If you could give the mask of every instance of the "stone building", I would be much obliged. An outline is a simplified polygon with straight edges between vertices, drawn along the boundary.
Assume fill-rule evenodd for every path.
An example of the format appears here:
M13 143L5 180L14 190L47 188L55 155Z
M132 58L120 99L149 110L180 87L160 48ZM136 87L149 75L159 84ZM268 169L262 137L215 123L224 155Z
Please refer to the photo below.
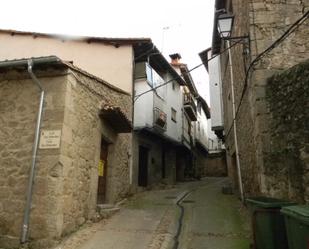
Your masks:
M297 66L282 75L295 74L299 71L297 65L309 58L309 22L308 18L309 2L305 1L216 0L215 5L215 15L212 46L209 51L203 51L200 55L206 67L207 67L217 59L208 60L212 57L218 58L217 64L209 74L219 74L216 81L209 84L217 84L222 90L222 96L224 120L224 137L227 150L227 160L229 174L234 183L235 188L242 189L245 197L250 195L259 194L290 199L300 202L309 202L308 171L308 127L304 125L304 120L308 118L308 111L304 109L301 114L293 103L297 102L301 106L306 106L306 99L299 95L299 88L304 87L302 95L308 96L308 89L303 82L295 81L276 81L277 88L273 87L271 77L275 74L280 73L294 66ZM235 17L230 39L225 40L220 37L217 27L219 16L224 13L231 14ZM235 119L237 126L233 125L233 97L235 97ZM235 147L235 139L234 128L235 126L238 145L238 156ZM281 118L282 123L278 123L279 115L288 117L287 119ZM273 104L277 102L273 98L280 99L281 106ZM299 68L305 68L306 63L300 64ZM234 92L231 86L232 80L234 85ZM293 123L293 128L291 128L289 120ZM307 134L302 137L298 134Z
M30 241L39 248L44 248L62 236L71 232L95 215L97 204L103 203L113 203L127 195L129 191L129 169L131 142L131 96L124 91L89 73L55 57L35 58L0 62L0 201L0 247L12 248L18 246L20 240L24 214L28 192L29 177L36 126L37 116L39 112L40 92L39 83L45 93L41 124L39 132L40 137L36 159L33 186L31 209L27 235ZM33 72L36 78L31 78L27 70L27 62L33 62Z

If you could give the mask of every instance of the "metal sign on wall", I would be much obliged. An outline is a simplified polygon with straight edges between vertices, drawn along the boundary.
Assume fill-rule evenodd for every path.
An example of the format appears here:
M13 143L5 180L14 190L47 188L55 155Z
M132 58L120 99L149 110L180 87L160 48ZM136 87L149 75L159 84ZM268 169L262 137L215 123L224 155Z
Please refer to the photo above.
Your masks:
M59 148L60 146L61 130L42 130L40 135L40 139L39 148L42 149L52 149Z

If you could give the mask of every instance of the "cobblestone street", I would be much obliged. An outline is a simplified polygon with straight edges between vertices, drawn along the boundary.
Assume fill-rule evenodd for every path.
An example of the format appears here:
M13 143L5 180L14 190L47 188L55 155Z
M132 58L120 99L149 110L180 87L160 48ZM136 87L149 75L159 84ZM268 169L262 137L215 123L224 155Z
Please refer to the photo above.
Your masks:
M176 248L177 243L179 248L184 249L212 248L231 249L241 249L249 248L249 231L248 218L246 212L241 206L240 202L232 195L223 195L220 190L226 181L226 178L206 178L200 181L177 184L174 188L162 190L154 190L140 193L130 199L122 206L120 211L113 216L98 223L90 224L73 234L55 248L60 249L113 249L145 249ZM179 245L175 239L179 226L180 208L177 203L184 207L184 216L182 222L183 223L179 238Z

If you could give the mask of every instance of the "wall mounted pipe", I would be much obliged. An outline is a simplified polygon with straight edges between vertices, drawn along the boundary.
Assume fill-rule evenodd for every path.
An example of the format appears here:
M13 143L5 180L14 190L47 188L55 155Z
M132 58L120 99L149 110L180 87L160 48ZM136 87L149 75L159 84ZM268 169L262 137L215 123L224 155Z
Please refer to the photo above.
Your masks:
M28 72L33 81L39 88L41 92L40 95L39 109L38 112L36 126L35 130L35 134L33 146L32 158L30 171L27 191L26 198L26 206L25 208L23 221L21 239L21 243L25 243L27 241L29 228L30 213L31 209L32 199L33 185L34 183L35 171L37 155L39 139L40 130L43 110L44 100L45 93L42 86L40 82L34 74L32 70L33 66L33 62L30 58L28 61Z
M27 239L28 235L29 225L29 221L32 199L32 192L34 180L35 173L35 169L37 154L39 138L40 129L43 109L44 99L44 95L45 93L40 82L32 71L33 65L50 65L61 64L61 60L55 56L45 56L47 57L42 57L27 59L8 60L4 61L0 61L0 69L9 69L14 68L27 67L29 75L33 81L39 88L41 92L40 96L39 111L37 116L37 120L35 132L35 137L33 147L32 158L29 179L27 191L26 196L26 204L23 221L21 238L20 239L21 243L25 243Z
M227 42L229 58L230 71L231 85L232 104L233 122L234 140L236 159L237 169L238 177L238 181L240 194L242 202L244 202L244 195L242 179L240 163L239 156L239 151L237 134L236 119L236 110L235 103L234 84L233 68L232 63L232 56L230 46L230 41L228 40Z

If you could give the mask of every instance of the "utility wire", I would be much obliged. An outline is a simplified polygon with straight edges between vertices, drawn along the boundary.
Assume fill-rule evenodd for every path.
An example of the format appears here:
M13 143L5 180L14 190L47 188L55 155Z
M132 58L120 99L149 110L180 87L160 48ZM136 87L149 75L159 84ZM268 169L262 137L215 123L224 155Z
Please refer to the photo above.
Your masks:
M232 121L236 120L237 117L239 113L240 107L242 103L245 94L248 86L248 81L250 72L254 65L259 61L269 52L275 48L280 44L294 32L306 21L309 16L309 12L308 10L305 14L289 27L278 39L262 52L251 62L246 72L244 83L244 87L243 87L241 96L239 104L238 104L236 112L235 117ZM226 137L228 136L232 129L233 125L233 122L226 135Z
M169 80L158 86L154 87L151 89L141 93L135 96L133 103L140 97L145 94L156 90L157 89L166 85L177 79L181 78L181 75L178 76ZM220 55L224 53L229 49L233 47L241 42L241 40L237 41L229 47L225 49L221 52L220 53L213 56L206 61L208 62ZM192 71L198 68L203 65L205 64L203 63L201 63L187 71L185 74L189 74Z

